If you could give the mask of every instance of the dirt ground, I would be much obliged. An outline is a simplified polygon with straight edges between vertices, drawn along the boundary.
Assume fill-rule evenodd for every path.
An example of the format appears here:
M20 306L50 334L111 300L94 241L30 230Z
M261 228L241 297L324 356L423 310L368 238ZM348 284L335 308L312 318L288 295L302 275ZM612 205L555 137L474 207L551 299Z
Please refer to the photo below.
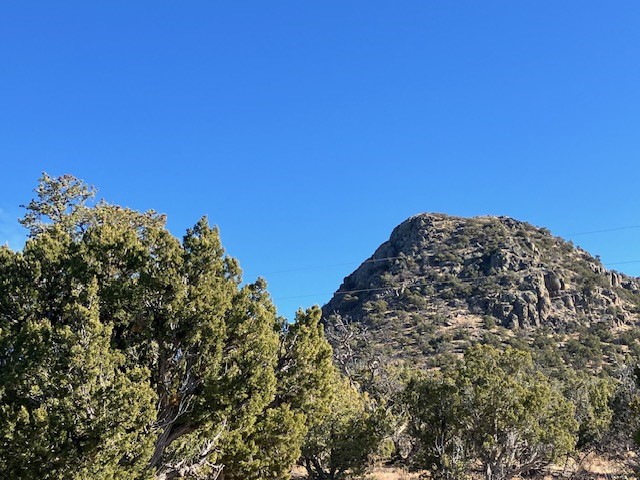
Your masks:
M420 474L415 472L409 473L407 470L394 468L378 468L373 471L367 478L370 480L417 480Z
M406 470L394 468L376 468L367 476L367 480L417 480L419 477L419 473L408 473ZM307 478L306 471L303 467L295 467L292 473L292 480L303 480Z
M571 477L571 473L580 470L583 474L579 476L594 479L609 479L613 477L617 477L624 476L624 470L621 465L593 454L590 454L583 458L580 467L571 461L566 465L560 465L550 468L550 475L543 478L548 480ZM366 478L368 480L418 480L420 476L420 472L409 472L403 469L388 467L374 469ZM292 473L292 480L307 480L307 471L302 467L295 467Z

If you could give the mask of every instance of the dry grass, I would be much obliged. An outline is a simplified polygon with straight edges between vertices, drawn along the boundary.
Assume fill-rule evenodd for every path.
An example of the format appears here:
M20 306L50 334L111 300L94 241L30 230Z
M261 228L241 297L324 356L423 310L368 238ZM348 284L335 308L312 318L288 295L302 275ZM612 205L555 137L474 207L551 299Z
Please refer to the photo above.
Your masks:
M377 468L367 476L367 480L417 480L421 474L415 472L411 473L404 469L392 468Z
M583 462L583 469L590 474L599 477L605 477L613 475L619 475L624 473L621 469L619 464L610 460L594 454L589 454Z
M571 478L573 474L578 474L576 478L606 479L623 476L627 473L621 465L596 454L590 454L582 460L580 466L574 462L570 462L566 465L555 465L550 468L547 476L537 478L542 478L549 480L561 478ZM389 467L380 467L375 469L366 476L366 480L418 480L420 477L420 472L410 472L406 469ZM292 480L307 480L307 471L302 467L295 467L292 473ZM479 480L482 477L474 472L471 477Z
M368 480L417 480L419 477L419 473L411 473L404 469L394 468L376 468L365 478ZM303 467L296 466L292 471L292 480L304 480L307 478L306 471Z
M305 468L300 466L294 466L293 471L292 469L291 476L292 480L302 480L307 478L307 472Z

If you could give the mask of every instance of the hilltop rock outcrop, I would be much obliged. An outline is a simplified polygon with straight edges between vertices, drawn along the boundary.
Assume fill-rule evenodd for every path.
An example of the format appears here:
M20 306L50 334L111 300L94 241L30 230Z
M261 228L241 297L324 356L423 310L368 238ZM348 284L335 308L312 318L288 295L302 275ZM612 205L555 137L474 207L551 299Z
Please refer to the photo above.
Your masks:
M635 324L639 322L640 283L637 279L605 268L598 258L541 228L506 217L490 217L463 218L439 214L420 214L410 218L394 229L389 240L380 246L373 255L347 278L323 310L327 324L338 316L367 325L371 331L392 337L398 346L404 348L412 344L419 346L433 339L435 331L454 330L460 336L479 336L484 323L496 324L511 330L545 328L555 332L569 331L577 325L588 326L599 322L612 327Z

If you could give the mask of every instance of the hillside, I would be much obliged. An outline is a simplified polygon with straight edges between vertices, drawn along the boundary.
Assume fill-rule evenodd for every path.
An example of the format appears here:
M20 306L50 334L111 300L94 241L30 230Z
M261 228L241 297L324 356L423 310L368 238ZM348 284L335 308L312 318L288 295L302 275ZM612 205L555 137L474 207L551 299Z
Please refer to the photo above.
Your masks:
M328 304L323 307L323 314L329 330L337 324L347 322L365 328L378 351L393 359L424 363L434 353L460 353L471 341L504 342L512 339L554 334L561 346L603 340L609 349L625 351L636 346L634 336L628 334L640 319L640 280L614 271L607 270L598 258L541 228L506 217L461 218L439 214L420 214L410 218L394 229L389 240L383 244L345 280Z

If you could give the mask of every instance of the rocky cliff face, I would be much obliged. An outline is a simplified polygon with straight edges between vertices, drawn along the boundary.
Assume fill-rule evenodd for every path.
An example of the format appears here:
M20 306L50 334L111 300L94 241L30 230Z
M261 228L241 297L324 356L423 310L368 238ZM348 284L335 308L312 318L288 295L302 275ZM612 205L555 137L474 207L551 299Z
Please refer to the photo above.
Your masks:
M326 321L330 323L339 317L363 324L392 338L399 347L416 344L419 350L429 350L425 344L448 332L455 343L456 337L481 336L483 327L498 325L513 331L545 328L557 332L571 331L577 326L588 326L598 323L613 329L635 324L640 320L640 282L636 279L605 268L598 258L562 239L552 236L549 231L506 217L461 218L438 214L421 214L410 218L394 229L389 240L380 246L375 253L347 278L328 304L323 309Z

